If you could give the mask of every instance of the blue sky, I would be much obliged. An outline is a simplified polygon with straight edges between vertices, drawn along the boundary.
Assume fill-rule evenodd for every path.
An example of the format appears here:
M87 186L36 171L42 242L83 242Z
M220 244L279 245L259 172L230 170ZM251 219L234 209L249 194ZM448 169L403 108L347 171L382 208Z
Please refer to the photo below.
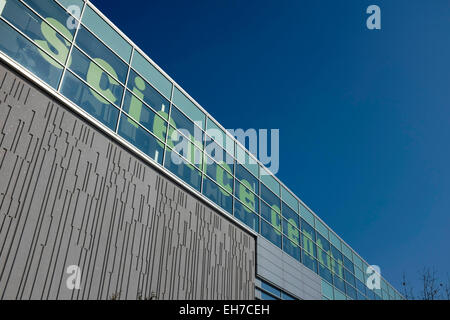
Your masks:
M450 147L450 2L446 0L426 0L265 1L216 0L212 1L145 1L130 0L117 2L95 0L91 1L226 128L280 128L280 170L277 176L359 253L370 263L380 265L382 274L399 289L403 270L415 281L417 271L424 266L435 267L443 275L450 271L450 256L448 247L450 242ZM366 8L372 3L381 7L382 30L371 31L366 28Z

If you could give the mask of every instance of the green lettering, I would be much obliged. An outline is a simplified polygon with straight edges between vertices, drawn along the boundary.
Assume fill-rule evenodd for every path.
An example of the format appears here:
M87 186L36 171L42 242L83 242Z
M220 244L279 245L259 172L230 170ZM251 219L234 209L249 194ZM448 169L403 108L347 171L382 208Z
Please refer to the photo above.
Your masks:
M138 77L136 77L134 81L135 85L132 92L137 96L132 95L128 114L137 121L139 122L140 121L142 106L143 108L143 104L140 99L144 99L144 94L141 92L146 89L145 83L142 78ZM130 119L127 120L131 123L131 124L137 128L138 126L135 122Z
M46 18L47 23L42 20L41 26L41 30L43 37L44 35L45 40L41 40L35 39L35 42L43 48L48 53L55 57L60 63L65 64L69 52L70 44L68 40L64 39L62 40L57 36L58 34L54 29L49 26L51 25L58 29L61 33L69 39L72 40L72 35L69 30L58 21L53 18ZM59 69L64 68L52 59L44 52L39 50L42 57L55 67ZM69 59L68 66L70 66L71 62ZM52 51L51 47L54 49Z
M247 180L243 179L240 183L239 188L239 199L245 204L255 211L256 208L255 197L254 193L249 190L251 190L251 186L249 182ZM251 212L251 210L245 206L244 205L244 209L248 212Z
M217 165L216 168L216 180L220 186L221 186L230 193L232 193L232 186L228 184L225 184L224 179L224 177L225 173L227 177L230 181L232 179L231 175L227 172L219 165ZM229 165L222 161L220 164L225 167L231 171ZM228 195L224 190L220 189L220 190L224 195Z
M272 224L275 228L275 232L279 235L281 235L281 219L279 214L280 208L274 204L271 208L271 222Z
M314 244L312 240L311 239L312 237L312 233L307 232L309 231L304 230L303 233L303 245L305 250L312 256L314 256Z
M287 221L291 222L287 224L287 234L288 236L291 240L293 242L297 245L299 245L299 231L291 224L294 224L295 226L296 223L294 219L291 218Z
M99 65L106 70L115 77L117 77L117 74L110 64L104 60L99 58L95 58L94 60L97 64L91 62L88 70L87 77L87 81L92 87L98 91L105 97L113 103L117 102L117 99L112 92L110 88L104 89L101 88L100 85L101 78L104 73L107 75L108 79L111 83L117 83L110 75L105 73L98 65ZM94 90L90 89L92 93L100 102L104 104L108 104L109 102Z

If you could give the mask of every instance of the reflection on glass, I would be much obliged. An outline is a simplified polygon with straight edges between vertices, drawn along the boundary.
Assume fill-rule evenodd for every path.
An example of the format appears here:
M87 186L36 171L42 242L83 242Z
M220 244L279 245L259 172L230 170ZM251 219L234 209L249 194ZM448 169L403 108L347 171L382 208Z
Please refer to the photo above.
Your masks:
M300 231L293 225L285 219L283 219L283 227L282 229L284 234L293 242L298 246L300 246Z
M3 21L0 20L0 50L51 86L56 89L62 74L63 67L58 64L58 63L28 40L14 30Z
M281 200L273 193L266 187L263 185L261 185L261 199L263 200L276 211L280 213L281 212L280 207L281 209Z
M224 209L228 212L232 214L232 196L228 192L221 188L210 179L205 176L203 180L203 189L202 191L204 195Z
M233 177L229 172L229 168L228 164L224 163L218 164L212 160L208 157L205 157L204 172L211 178L220 186L226 190L227 192L232 193L233 191Z
M103 64L102 59L95 59L95 63L91 60L74 46L72 51L70 69L89 84L93 88L91 92L94 97L102 103L112 103L119 107L120 105L124 88L120 85L118 81L113 78L117 76L113 69L104 69L111 73L110 74L106 73L102 67L109 68L108 64Z
M62 34L67 38L66 40L62 35L53 29L50 25L54 26L60 23L53 18L49 17L44 21L18 1L7 1L4 9L1 15L41 47L46 53L50 55L60 63L64 64L66 61L70 46L70 42L67 39L71 40L72 39L72 35L63 24L60 29L62 29ZM59 64L55 63L53 59L48 59L46 54L42 53L42 57L57 68L61 68Z
M276 228L276 232L281 235L282 226L281 217L277 210L276 206L270 207L265 203L261 200L261 216L268 221Z
M332 283L333 279L331 271L325 266L320 263L319 264L319 274L322 278L326 280L330 283Z
M291 256L297 260L300 261L300 249L297 244L293 242L286 237L283 236L283 250Z
M162 163L163 149L160 145L157 139L144 129L142 127L134 125L130 122L133 121L126 116L127 115L122 114L121 119L119 125L118 134L134 145L146 154L152 159L160 164Z
M146 81L141 77L133 70L130 70L127 86L129 90L133 92L133 94L158 113L162 117L167 120L168 118L169 107L170 105L169 101L166 99L159 93ZM140 111L142 107L142 103L130 108L130 114L135 119L139 120Z
M176 107L172 106L170 117L174 124L177 130L179 130L200 148L203 149L203 133L200 128L195 125L195 124L179 111Z
M201 183L201 175L200 171L190 164L176 153L168 148L166 148L165 162L164 166L177 176L187 183L196 190L200 191Z
M125 94L123 105L123 110L132 118L137 121L150 131L156 135L160 140L165 141L167 129L167 122L144 104L130 92L127 90ZM137 107L135 106L139 106L139 115L135 115L137 114L131 111ZM137 126L137 124L133 121L131 121L131 124Z
M284 218L285 218L292 224L296 227L299 228L299 218L298 214L287 205L283 202L282 203L282 214Z
M80 26L77 36L75 40L76 45L80 47L84 52L88 54L90 58L94 59L105 69L115 76L117 76L117 80L121 82L121 83L125 83L125 81L128 69L127 65L121 60L108 48L104 45L91 33L87 29L82 26Z
M61 93L73 102L82 108L94 117L100 121L112 130L115 130L119 112L114 106L108 103L103 103L96 98L92 93L92 89L78 79L68 71L66 71L61 89Z
M70 22L74 22L69 14L62 8L58 4L51 0L25 0L24 2L26 3L51 24L54 27L61 33L63 34L70 40L72 39L76 29L76 23L67 23ZM11 2L10 0L6 2Z
M234 214L236 218L237 218L251 228L257 232L259 232L259 217L245 206L237 200L235 200Z
M314 258L314 257L304 250L302 250L302 261L304 265L316 273L317 273L317 262Z
M282 240L281 237L281 233L271 226L270 224L263 220L261 220L261 233L263 237L264 237L280 248L281 248L281 244Z
M259 199L251 190L249 183L245 180L241 182L237 180L235 180L235 196L246 206L245 210L250 211L254 211L258 213L259 211Z
M256 194L259 194L259 181L246 169L240 164L237 164L236 167L235 177L239 180L251 190Z

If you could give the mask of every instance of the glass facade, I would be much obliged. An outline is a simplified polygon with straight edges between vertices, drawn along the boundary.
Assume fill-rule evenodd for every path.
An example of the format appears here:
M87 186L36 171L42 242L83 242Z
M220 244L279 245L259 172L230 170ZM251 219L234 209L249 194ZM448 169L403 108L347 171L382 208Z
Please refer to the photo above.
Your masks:
M156 164L166 169L228 213L322 277L324 299L402 299L401 295L382 278L382 289L371 291L365 285L367 264L324 223L297 197L293 194L215 121L172 80L168 77L95 8L90 2L78 0L0 0L0 51L25 68L100 122L114 134L120 136L145 154ZM189 140L188 149L177 150L175 143L177 137ZM214 135L205 129L214 129Z

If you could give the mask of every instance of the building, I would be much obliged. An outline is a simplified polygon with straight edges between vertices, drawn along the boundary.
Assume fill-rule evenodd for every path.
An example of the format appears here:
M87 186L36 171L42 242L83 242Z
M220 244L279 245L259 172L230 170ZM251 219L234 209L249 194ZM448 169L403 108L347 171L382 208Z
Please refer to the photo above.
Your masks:
M193 99L89 2L82 0L0 0L0 294L2 299L130 299L155 297L162 299L402 299L401 295L382 277L380 289L370 290L366 285L368 264L324 223L318 216L262 165ZM177 153L170 138L174 136L189 138L192 154L200 155L200 162ZM208 152L211 143L232 163L216 163ZM204 132L213 128L227 139L213 139Z

